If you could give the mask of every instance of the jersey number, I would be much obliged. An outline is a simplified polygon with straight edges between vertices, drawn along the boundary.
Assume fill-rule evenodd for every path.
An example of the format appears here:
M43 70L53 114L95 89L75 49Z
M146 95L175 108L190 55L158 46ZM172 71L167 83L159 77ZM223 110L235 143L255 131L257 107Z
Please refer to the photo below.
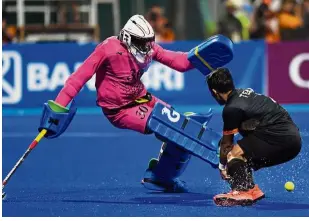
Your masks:
M147 112L148 112L148 108L144 106L140 106L138 110L137 109L136 114L142 121L145 117Z
M254 92L254 90L250 88L246 89L239 95L239 97L243 97L247 98L251 95L250 94Z

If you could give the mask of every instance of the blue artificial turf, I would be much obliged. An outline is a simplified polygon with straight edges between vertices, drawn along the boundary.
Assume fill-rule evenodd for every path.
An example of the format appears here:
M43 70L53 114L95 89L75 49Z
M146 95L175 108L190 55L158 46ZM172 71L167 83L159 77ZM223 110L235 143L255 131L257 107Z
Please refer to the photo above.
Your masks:
M290 111L293 118L300 128L303 140L303 147L300 155L292 161L283 165L261 170L255 173L256 181L266 194L266 198L251 207L221 208L214 205L212 199L215 194L228 190L227 186L220 178L218 171L213 169L203 161L193 158L182 177L187 183L190 188L190 193L182 194L170 194L151 192L143 188L140 181L151 157L157 157L161 143L152 135L141 135L131 131L115 129L101 114L78 114L66 132L59 138L51 140L44 139L24 162L5 189L7 197L3 204L3 216L9 217L14 216L110 216L309 216L309 183L308 179L309 165L309 112L300 108L295 108ZM23 153L36 134L38 124L40 116L36 114L25 115L21 114L7 114L4 110L3 125L3 178ZM209 125L219 132L222 127L220 116L217 112ZM296 187L294 192L286 192L283 185L287 181L293 181Z

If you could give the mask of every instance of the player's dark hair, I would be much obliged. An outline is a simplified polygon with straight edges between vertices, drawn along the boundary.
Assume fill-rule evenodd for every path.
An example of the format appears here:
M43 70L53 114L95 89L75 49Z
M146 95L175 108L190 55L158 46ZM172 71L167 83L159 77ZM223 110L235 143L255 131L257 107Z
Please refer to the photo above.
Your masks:
M226 93L230 91L235 89L235 88L232 76L230 72L227 68L219 68L215 70L210 74L206 77L206 79L207 83L210 90L214 89L215 90L220 93Z

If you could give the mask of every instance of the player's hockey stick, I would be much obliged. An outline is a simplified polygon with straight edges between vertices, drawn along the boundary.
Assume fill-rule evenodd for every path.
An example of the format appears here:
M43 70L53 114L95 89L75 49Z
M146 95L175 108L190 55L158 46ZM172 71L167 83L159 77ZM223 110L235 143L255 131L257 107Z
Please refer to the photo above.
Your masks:
M22 163L30 153L37 145L40 141L45 135L47 132L47 130L45 129L43 129L32 142L29 146L25 153L22 156L17 162L14 167L13 167L9 173L5 178L2 183L2 198L3 200L6 195L4 191L3 193L3 190L5 186L8 182L12 176L16 171L17 169Z

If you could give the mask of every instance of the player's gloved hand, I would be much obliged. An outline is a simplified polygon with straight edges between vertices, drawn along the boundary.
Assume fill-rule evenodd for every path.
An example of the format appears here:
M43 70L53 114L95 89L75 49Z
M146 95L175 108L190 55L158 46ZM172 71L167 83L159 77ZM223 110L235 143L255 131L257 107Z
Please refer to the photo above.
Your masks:
M229 180L230 178L230 177L227 173L226 166L220 163L219 164L219 169L221 177L223 180Z
M62 106L54 101L50 100L46 103L44 103L43 111L41 119L39 128L37 129L40 131L44 129L45 129L49 132L44 136L50 139L58 137L59 136L66 130L75 115L77 109L74 104L74 99L71 104L70 108L67 108Z

